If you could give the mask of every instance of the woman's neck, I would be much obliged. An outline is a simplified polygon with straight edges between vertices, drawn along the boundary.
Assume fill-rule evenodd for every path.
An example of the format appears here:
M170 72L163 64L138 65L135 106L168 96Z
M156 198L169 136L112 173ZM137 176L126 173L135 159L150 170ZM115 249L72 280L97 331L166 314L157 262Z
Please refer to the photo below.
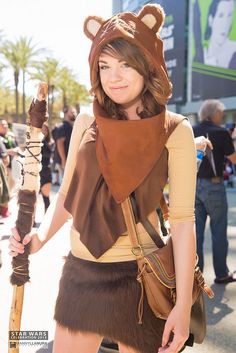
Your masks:
M137 120L141 119L139 115L136 113L142 111L143 107L142 108L142 103L140 98L136 99L135 100L124 105L123 104L123 108L127 116L128 120Z
M125 110L128 120L138 120L142 118L137 114L137 107L133 108L132 106L131 108L125 109Z

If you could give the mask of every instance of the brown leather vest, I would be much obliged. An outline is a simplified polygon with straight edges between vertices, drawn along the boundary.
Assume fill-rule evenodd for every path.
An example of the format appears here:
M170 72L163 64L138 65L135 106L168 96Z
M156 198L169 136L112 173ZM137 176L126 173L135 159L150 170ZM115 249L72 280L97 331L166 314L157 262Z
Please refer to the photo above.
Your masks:
M98 258L113 245L121 234L125 233L126 228L120 204L130 193L134 192L138 207L138 217L137 222L144 219L159 206L160 201L168 176L168 152L165 146L168 138L178 124L185 117L165 111L159 115L154 117L135 121L117 120L105 117L103 113L98 106L95 110L96 122L84 134L77 157L77 162L65 201L64 206L73 215L73 225L80 234L80 239L88 249L92 255Z

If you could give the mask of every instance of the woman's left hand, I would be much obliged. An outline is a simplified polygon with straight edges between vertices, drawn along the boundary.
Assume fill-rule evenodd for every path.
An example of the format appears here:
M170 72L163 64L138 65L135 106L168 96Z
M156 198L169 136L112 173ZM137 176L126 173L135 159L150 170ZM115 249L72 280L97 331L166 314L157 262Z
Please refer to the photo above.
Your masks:
M158 353L177 353L181 350L189 336L190 314L186 308L181 308L176 305L172 310L166 322L164 329L162 340L162 347L159 348Z

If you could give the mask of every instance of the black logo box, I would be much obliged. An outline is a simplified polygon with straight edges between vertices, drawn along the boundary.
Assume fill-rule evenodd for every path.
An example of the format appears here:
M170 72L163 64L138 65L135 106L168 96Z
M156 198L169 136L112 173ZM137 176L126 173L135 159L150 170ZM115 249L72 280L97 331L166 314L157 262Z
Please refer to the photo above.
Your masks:
M44 340L48 340L48 331L9 331L9 340L19 341L20 340L32 340L30 341L37 340L41 341Z

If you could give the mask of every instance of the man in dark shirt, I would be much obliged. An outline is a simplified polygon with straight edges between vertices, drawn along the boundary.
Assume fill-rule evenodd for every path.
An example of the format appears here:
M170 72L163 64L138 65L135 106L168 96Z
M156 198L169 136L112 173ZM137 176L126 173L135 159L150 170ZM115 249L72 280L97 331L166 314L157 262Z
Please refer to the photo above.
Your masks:
M195 208L196 216L197 251L199 259L199 266L203 271L204 262L203 251L204 233L207 216L210 216L210 225L212 237L213 265L216 277L214 283L226 283L236 281L235 274L230 273L226 261L228 249L227 230L227 218L228 208L225 187L223 181L224 158L227 157L231 162L236 163L236 154L232 140L227 130L221 127L222 120L225 107L219 100L206 100L203 104L199 112L200 124L193 128L195 137L203 135L209 138L213 146L213 151L207 150L199 169L197 177L197 184Z
M60 165L62 169L63 172L65 167L65 166L69 148L70 140L74 122L76 118L77 114L77 111L75 107L71 106L70 107L66 107L64 110L64 119L63 123L57 128L56 136L57 134L56 141L56 147L60 161Z

